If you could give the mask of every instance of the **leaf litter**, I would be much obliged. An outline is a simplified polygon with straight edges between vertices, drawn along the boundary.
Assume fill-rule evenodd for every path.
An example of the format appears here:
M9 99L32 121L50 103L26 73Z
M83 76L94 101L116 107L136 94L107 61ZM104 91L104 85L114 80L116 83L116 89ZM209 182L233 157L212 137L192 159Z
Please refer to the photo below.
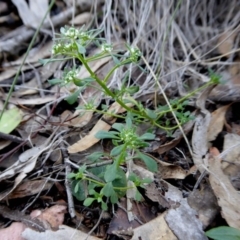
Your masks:
M221 0L217 5L213 0L178 5L165 2L142 1L134 2L117 1L111 5L103 1L76 1L76 8L73 14L71 3L56 1L54 10L46 20L34 47L28 57L13 93L9 100L9 109L5 111L0 123L2 133L7 140L2 144L0 157L1 213L2 217L15 222L9 227L0 229L2 239L83 239L110 239L115 236L124 239L207 239L203 232L217 221L218 212L229 226L240 229L238 204L240 184L239 167L239 115L236 110L239 106L239 29L236 24L234 16L240 3L234 0L227 8ZM63 99L75 90L73 86L60 89L56 86L51 86L47 80L60 77L64 69L72 64L68 62L53 62L43 67L38 60L50 56L54 31L58 32L61 25L73 25L94 28L101 26L104 36L115 44L117 48L125 49L124 42L133 42L142 50L153 72L158 74L158 80L168 99L187 96L188 92L201 86L211 78L208 69L212 69L223 78L223 84L210 87L190 97L188 106L194 119L183 125L183 133L178 129L169 134L156 128L156 137L149 148L145 149L147 155L155 159L159 170L152 174L139 160L130 163L133 172L140 176L154 181L141 191L142 201L138 203L132 199L138 189L131 189L114 209L108 211L109 217L104 218L98 206L86 208L76 199L71 203L66 193L69 189L64 170L69 168L76 169L85 163L92 169L100 171L102 166L91 167L92 162L87 159L88 152L103 149L106 153L111 151L112 146L105 141L101 142L94 135L100 130L109 131L114 123L120 119L81 110L85 103L92 99L96 108L106 103L109 112L120 115L126 111L112 99L105 99L102 93L93 85L85 90L75 106L64 103ZM0 46L1 64L0 80L2 101L5 101L12 79L21 63L30 39L49 6L47 1L28 1L10 1L2 10L5 16L11 19L12 25L8 26L5 17L1 22ZM140 72L130 66L131 78L128 83L139 87L139 92L133 97L141 100L144 105L153 107L165 103L162 92L156 88L156 84L151 74ZM91 63L93 72L102 79L114 63L108 58ZM108 86L115 89L120 89L124 68L110 78ZM82 218L73 220L67 214L66 207L71 208ZM189 151L184 140L184 133L191 143L193 156ZM89 77L86 69L81 67L80 78ZM38 210L38 220L29 216L32 210ZM118 12L120 16L109 14L110 7ZM102 163L112 161L105 156L101 156ZM89 56L100 50L89 48ZM34 225L38 224L43 232L38 232ZM16 145L15 137L19 137L22 141ZM8 111L16 111L10 116L5 117ZM59 206L56 201L68 201ZM132 100L128 107L135 108ZM206 18L205 13L216 18ZM122 14L126 20L126 25L120 15ZM67 162L64 152L69 154ZM6 222L0 219L2 227ZM128 181L130 188L134 182ZM97 13L102 12L102 19ZM90 232L95 236L87 236Z

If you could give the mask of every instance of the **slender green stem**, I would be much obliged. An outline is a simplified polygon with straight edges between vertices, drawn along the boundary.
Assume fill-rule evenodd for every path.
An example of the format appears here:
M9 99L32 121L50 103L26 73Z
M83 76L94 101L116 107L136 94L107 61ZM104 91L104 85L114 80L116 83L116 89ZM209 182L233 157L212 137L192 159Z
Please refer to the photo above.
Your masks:
M127 58L126 60L125 60L119 64L116 64L108 73L104 79L103 82L106 84L110 77L116 69L130 62L129 61Z
M210 81L208 82L202 86L191 92L185 96L178 100L180 101L177 102L182 102L187 99L189 98L196 93L207 87L208 87L208 86L213 84L212 81Z
M111 97L125 109L128 111L135 113L139 115L143 115L140 112L133 109L129 107L119 99L115 97L115 96L109 89L101 79L99 79L91 69L87 63L81 55L79 53L78 58L82 63L90 74L92 78L96 80L99 85L100 85L107 95Z
M87 177L83 179L85 180L95 183L99 186L103 187L107 184L106 183L102 183L90 178ZM116 190L126 190L134 188L132 187L114 187L113 185L113 189Z

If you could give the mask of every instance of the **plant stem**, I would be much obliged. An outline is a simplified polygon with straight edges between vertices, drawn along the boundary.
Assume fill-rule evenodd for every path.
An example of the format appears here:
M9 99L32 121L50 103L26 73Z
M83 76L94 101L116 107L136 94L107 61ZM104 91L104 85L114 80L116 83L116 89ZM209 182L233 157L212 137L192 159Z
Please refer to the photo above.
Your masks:
M116 64L108 73L104 79L103 82L106 84L113 72L118 68L130 62L129 61L127 58L126 60L125 60L119 64Z

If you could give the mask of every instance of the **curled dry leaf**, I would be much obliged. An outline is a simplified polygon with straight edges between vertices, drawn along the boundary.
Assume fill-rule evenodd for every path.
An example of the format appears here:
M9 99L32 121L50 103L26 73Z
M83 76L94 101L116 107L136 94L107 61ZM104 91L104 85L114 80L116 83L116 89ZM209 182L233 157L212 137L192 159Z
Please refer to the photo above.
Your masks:
M216 148L212 148L210 151L210 156L208 160L209 170L210 175L209 178L211 186L217 198L219 206L221 207L221 212L222 216L227 222L229 226L240 229L240 218L239 199L239 195L232 185L227 175L225 175L221 167L221 161L218 156L219 156L219 152Z
M208 151L208 144L207 135L209 127L211 120L211 115L209 111L205 109L205 103L207 98L209 94L215 86L216 85L211 85L202 92L198 98L196 102L197 107L201 110L201 112L197 117L195 120L195 125L193 130L192 139L193 159L194 163L201 173L206 170L205 169L203 165L206 165L205 158L206 155Z
M239 176L240 168L240 136L236 134L230 133L229 133L224 136L224 140L223 151L221 154L223 160L225 160L221 165L224 172L231 180L235 179L235 181L239 181L238 176Z
M181 190L180 192L176 187L175 187L169 184L168 185L168 190L165 194L166 198L168 199L172 206L172 208L168 210L167 211L165 218L166 222L167 222L168 226L177 238L178 239L187 239L202 240L206 240L208 239L205 235L202 229L202 224L199 219L195 210L190 207L188 203L186 198L183 198Z
M219 108L213 112L211 114L211 120L209 124L207 135L207 141L209 142L215 140L218 134L222 131L225 121L225 115L228 109L231 105L230 103L229 105L223 106Z

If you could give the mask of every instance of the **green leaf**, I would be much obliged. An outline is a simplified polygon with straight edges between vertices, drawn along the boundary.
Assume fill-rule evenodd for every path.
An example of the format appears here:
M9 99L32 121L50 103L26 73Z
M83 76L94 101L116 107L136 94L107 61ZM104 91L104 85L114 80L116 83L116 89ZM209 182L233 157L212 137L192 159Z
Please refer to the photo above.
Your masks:
M156 119L157 118L157 114L152 110L148 109L146 109L146 114L152 119Z
M75 78L73 81L74 84L79 87L83 87L85 84L82 79Z
M106 211L108 208L106 203L102 201L101 204L101 206L102 210Z
M100 160L98 159L104 155L103 152L95 152L87 156L87 159L91 161L96 162L98 160Z
M93 168L88 169L88 171L95 175L96 176L97 176L102 180L104 180L104 174L106 170L106 165L102 165L104 166L91 167Z
M149 178L145 178L141 180L141 183L144 184L144 183L149 184L153 182L153 180Z
M112 155L110 156L115 156L120 154L124 148L125 145L123 144L124 145L120 145L118 146L113 148L110 154Z
M102 131L97 132L97 134L95 134L95 137L99 139L109 139L107 138L112 139L112 138L114 139L118 139L119 137L115 135L119 133L117 132L111 131L109 132L101 130Z
M77 200L82 201L86 198L86 195L84 181L74 180L73 180L71 186L72 189L74 190L78 190L76 191L74 191L72 192L73 196L77 198ZM75 186L77 185L79 186L75 189Z
M114 188L113 190L112 182L109 182L106 184L105 185L101 190L101 192L104 196L109 197L114 193Z
M118 202L118 196L116 192L114 190L110 197L110 200L112 204L114 204Z
M151 133L144 133L143 135L139 137L139 139L144 140L154 140L155 139L155 135Z
M70 179L73 178L75 178L76 174L74 173L70 173L66 176Z
M80 183L79 182L75 185L74 190L75 191L73 192L78 193L78 191L80 187Z
M118 123L114 123L112 126L112 128L118 130L120 133L124 128L124 124Z
M136 189L136 193L135 198L136 201L141 201L143 198L140 192Z
M59 79L52 79L47 81L52 85L54 85L59 84L63 82L63 80Z
M78 51L79 53L84 55L86 52L86 51L85 47L80 44L77 42L76 42L78 49Z
M92 188L90 189L89 190L89 194L92 195L97 195L97 192Z
M155 172L159 169L158 168L156 161L150 157L140 152L138 152L137 155L141 160L143 160L147 167L150 171Z
M73 104L77 101L79 94L81 91L81 89L79 89L72 94L65 98L65 99L69 104Z
M122 63L117 59L119 58L116 58L113 54L112 56L113 60L116 65L120 65Z
M7 134L8 134L14 130L20 123L22 119L22 114L21 110L15 107L8 110L4 111L2 117L0 121L0 132Z
M110 182L114 180L115 178L116 180L117 174L117 167L115 163L114 163L111 165L107 166L106 173L105 171L104 178L106 182Z
M139 91L139 86L132 86L125 89L127 90L124 90L130 94L133 94Z
M112 182L112 184L114 188L117 187L117 188L121 187L122 188L126 188L127 186L127 181L125 172L120 168L118 167L116 171L115 181L114 179ZM115 191L118 195L118 197L123 197L126 193L126 189L118 190L119 189L114 189Z
M83 205L87 207L91 205L93 202L93 201L97 200L94 198L86 198L83 203Z
M45 65L49 63L50 62L52 62L57 59L39 59L39 62L43 65Z
M132 121L130 117L128 116L127 115L126 122L126 126L128 129L132 128Z
M209 237L215 240L240 240L240 230L235 228L224 226L220 227L214 228L206 232L205 234Z
M134 173L130 173L128 177L128 181L129 180L133 182L140 180L139 179L139 177Z

